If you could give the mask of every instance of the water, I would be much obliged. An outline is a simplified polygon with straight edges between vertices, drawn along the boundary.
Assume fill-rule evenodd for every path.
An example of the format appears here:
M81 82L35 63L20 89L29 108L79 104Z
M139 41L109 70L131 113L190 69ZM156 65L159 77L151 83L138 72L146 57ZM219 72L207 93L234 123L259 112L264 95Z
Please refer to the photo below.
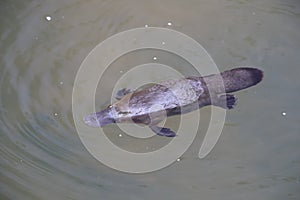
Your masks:
M238 0L224 1L139 1L49 1L45 2L33 1L9 1L5 0L0 3L1 16L0 83L1 90L0 99L1 118L0 123L1 140L0 191L1 199L201 199L300 199L300 155L299 148L300 134L299 78L300 20L300 5L298 1L269 0L259 1ZM146 25L171 28L187 34L202 44L214 59L221 71L240 65L253 65L258 66L265 71L265 79L256 87L238 93L239 102L237 108L228 112L222 136L213 151L203 160L197 158L200 143L203 138L203 130L199 131L197 138L191 147L178 161L163 170L141 175L134 175L118 172L103 165L93 158L81 143L75 128L72 115L72 90L76 73L82 61L97 44L115 33ZM126 60L113 63L119 72L141 59L151 62L155 56L158 62L164 61L159 52L144 51L142 56L129 56ZM106 107L110 99L111 89L109 77L97 104ZM174 57L165 64L182 65L184 61ZM157 147L169 141L164 138L154 141ZM205 121L209 112L209 108L203 108L201 115ZM116 132L114 140L122 138L113 127L109 127L108 131ZM128 141L131 146L139 147L144 145ZM176 126L176 120L171 120L170 125Z

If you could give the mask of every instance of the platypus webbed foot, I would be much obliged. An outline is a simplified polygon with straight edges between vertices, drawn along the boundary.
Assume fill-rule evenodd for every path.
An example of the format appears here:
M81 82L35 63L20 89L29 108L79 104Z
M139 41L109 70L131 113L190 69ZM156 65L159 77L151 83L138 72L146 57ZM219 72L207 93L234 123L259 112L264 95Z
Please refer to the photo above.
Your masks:
M226 95L227 108L230 109L234 108L237 102L237 99L234 95L230 94L226 94L225 97Z
M226 109L231 109L235 107L233 106L235 106L237 102L237 98L234 95L230 94L224 94L219 96L217 102L213 104L213 105Z
M124 88L118 91L117 92L114 97L116 98L114 99L120 100L126 95L132 92L130 89Z
M175 137L176 135L176 133L171 130L172 129L166 128L155 126L150 126L150 129L158 135L162 136L171 137Z

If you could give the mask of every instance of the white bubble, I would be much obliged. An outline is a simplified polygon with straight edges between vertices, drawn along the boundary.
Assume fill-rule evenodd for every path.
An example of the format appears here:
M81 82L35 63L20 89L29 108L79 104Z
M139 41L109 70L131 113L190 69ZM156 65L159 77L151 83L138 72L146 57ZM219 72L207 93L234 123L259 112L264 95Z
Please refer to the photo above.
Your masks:
M54 113L54 116L58 116L58 113Z
M145 27L147 28L148 26L146 23Z
M182 160L179 158L176 159L177 163L178 162Z
M153 60L157 60L158 58L157 57L153 57Z
M162 42L162 45L165 45L165 42Z
M286 112L282 112L282 116L286 116L288 114Z
M170 26L173 24L170 22L168 22L167 25Z
M117 135L120 137L122 137L122 134Z
M63 85L63 81L62 82L61 80L60 85Z
M51 21L52 19L52 17L51 16L47 16L44 18L48 21Z

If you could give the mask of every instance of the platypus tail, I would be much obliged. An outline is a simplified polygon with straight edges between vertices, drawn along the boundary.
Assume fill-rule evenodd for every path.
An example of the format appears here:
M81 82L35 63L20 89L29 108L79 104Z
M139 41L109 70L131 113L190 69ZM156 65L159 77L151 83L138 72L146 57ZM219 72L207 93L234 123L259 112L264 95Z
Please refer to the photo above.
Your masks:
M241 67L222 72L221 75L223 79L224 84L226 93L229 93L244 89L255 85L259 83L263 78L263 71L256 68L248 67Z

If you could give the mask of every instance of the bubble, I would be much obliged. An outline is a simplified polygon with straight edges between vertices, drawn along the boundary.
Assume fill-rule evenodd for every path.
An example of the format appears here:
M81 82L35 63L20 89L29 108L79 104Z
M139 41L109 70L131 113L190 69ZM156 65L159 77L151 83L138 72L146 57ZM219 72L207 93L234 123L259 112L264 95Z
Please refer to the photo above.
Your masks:
M283 115L281 116L286 116L288 114L285 112L280 113Z
M121 137L124 135L120 134L117 136Z
M157 60L158 58L157 57L153 57L153 60Z
M170 22L168 22L167 25L170 26L173 24Z
M52 17L51 16L47 16L44 18L48 21L51 21L52 19Z
M177 163L178 162L182 160L179 158L176 159Z
M147 28L148 26L146 23L145 27Z
M58 113L54 113L54 116L58 116Z

